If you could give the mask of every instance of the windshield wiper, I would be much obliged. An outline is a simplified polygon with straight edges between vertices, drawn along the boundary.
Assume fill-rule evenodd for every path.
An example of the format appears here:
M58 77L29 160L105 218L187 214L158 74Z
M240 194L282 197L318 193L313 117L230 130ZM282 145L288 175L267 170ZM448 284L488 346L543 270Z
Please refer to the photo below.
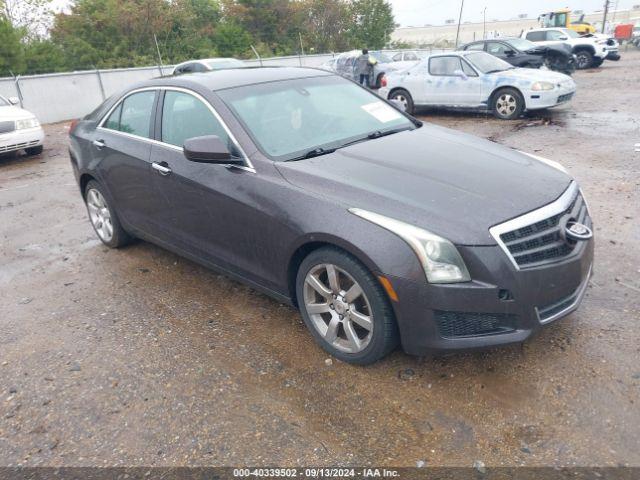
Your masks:
M320 147L309 151L303 155L286 160L289 161L294 161L307 159L323 155L329 154L335 152L336 148L328 148L326 149Z
M319 147L309 151L303 155L286 160L287 161L298 161L332 153L339 149L372 139L376 139L385 136L401 132L407 130L412 130L412 127L402 127L383 131L375 131L370 133L365 136L343 143L336 147L326 148Z
M380 131L380 130L373 132L369 133L367 136L368 139L376 139L385 136L401 132L406 130L410 130L412 128L408 127L402 127L400 128L392 129L384 131Z

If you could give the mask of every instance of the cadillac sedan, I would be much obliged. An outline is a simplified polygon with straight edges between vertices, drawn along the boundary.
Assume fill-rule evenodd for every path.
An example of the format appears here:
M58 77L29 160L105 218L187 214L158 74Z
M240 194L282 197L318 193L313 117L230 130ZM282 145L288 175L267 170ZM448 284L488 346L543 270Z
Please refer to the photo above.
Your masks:
M590 215L578 185L559 164L451 130L421 123L353 82L322 70L295 68L256 68L187 75L146 81L117 94L70 128L70 158L91 223L99 239L110 248L122 247L135 238L147 240L239 280L282 301L297 306L311 334L326 351L347 362L366 365L383 357L400 343L407 353L422 354L523 342L539 329L575 310L582 300L591 270L593 251Z
M412 113L417 106L488 110L498 118L508 120L518 118L524 111L550 108L570 102L576 91L576 84L569 76L556 72L514 67L508 63L484 52L476 51L463 51L430 56L412 68L387 74L382 82L383 86L378 92L379 96L401 102L408 113Z

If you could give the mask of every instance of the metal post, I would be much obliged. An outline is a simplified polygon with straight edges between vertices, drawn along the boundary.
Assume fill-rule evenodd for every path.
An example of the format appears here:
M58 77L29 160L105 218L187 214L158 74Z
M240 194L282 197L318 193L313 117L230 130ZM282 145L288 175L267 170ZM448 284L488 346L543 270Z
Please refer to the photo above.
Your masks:
M260 63L260 66L263 66L263 63L261 58L256 49L255 49L253 45L251 45L251 48L254 53L258 59Z
M301 34L299 31L299 35L300 47L301 55L304 56L304 51ZM302 65L302 58L303 57L299 56L299 61L301 67Z
M464 4L464 0L462 0L461 3L460 13L459 16L459 20L457 28L456 38L455 45L454 49L457 49L459 40L459 35L460 31L461 21L463 10Z
M153 35L157 52L159 63L158 67L160 72L160 76L164 76L164 74L162 66L162 60L158 44L156 34L154 33Z
M99 69L94 65L94 66L98 81L101 94L103 101L106 100L106 96L104 87Z
M21 108L24 108L24 101L19 82L20 75L16 76L12 74L14 77L14 83L16 90L20 103Z

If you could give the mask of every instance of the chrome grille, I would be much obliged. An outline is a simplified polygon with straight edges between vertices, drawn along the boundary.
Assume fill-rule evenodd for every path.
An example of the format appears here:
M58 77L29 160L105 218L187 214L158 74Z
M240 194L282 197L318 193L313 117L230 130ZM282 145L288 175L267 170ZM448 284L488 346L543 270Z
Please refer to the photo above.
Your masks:
M11 132L15 130L15 122L13 121L3 121L1 122L0 123L0 134Z
M547 206L501 225L490 229L491 233L518 268L530 268L562 260L572 254L579 247L575 242L567 241L561 233L562 226L561 221L565 216L591 227L591 222L588 213L586 204L574 181L564 194L555 202Z

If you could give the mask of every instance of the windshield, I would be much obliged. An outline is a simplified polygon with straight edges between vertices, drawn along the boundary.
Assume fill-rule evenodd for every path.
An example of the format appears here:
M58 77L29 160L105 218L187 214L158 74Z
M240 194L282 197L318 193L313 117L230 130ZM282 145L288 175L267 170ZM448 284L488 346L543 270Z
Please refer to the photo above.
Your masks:
M4 97L0 95L0 107L3 106L10 106L10 103Z
M245 66L244 62L234 59L221 59L219 60L214 60L206 62L209 67L214 70L228 69L233 68L240 68Z
M518 50L523 51L532 50L530 49L539 48L536 44L528 40L519 38L514 38L512 39L506 39L505 42Z
M375 52L370 52L370 56L372 56L380 63L388 63L392 62L391 58L381 52L377 52L373 51Z
M367 141L370 134L373 138L385 132L415 128L415 124L402 114L375 95L351 82L336 76L317 77L257 84L223 90L217 92L222 99L241 122L264 153L274 160L283 161L301 158L308 154L339 148L348 143L360 140Z
M569 38L580 38L581 36L579 33L573 30L567 29L562 29L561 31L566 34Z
M503 71L514 68L512 65L494 56L484 52L474 52L465 56L466 59L480 71L485 74Z

